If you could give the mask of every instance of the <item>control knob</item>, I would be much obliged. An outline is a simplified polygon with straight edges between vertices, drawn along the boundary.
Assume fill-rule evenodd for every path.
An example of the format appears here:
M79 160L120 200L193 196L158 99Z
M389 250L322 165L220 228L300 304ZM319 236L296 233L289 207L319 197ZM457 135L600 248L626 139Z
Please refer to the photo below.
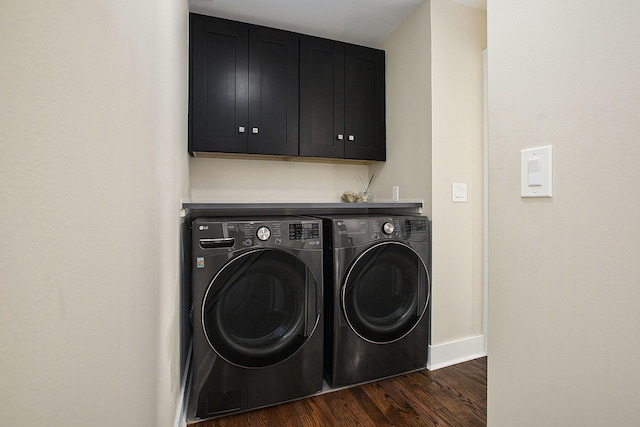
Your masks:
M271 233L269 228L265 226L259 227L256 233L257 238L261 241L265 241L269 239Z
M382 230L386 235L389 235L393 233L395 229L395 227L393 224L389 222L385 222L383 225Z

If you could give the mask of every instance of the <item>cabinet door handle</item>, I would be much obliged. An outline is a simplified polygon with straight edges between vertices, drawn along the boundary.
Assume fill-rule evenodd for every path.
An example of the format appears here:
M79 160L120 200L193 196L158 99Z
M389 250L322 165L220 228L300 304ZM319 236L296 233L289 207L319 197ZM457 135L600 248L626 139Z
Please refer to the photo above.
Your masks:
M338 140L343 140L344 138L343 134L338 134L337 137Z
M348 138L349 141L353 141L355 140L355 136L353 135L349 135Z
M241 126L238 128L238 132L240 133L244 133L245 131L245 127Z
M252 129L252 133L254 134L258 134L259 133L259 129L257 127L253 127Z

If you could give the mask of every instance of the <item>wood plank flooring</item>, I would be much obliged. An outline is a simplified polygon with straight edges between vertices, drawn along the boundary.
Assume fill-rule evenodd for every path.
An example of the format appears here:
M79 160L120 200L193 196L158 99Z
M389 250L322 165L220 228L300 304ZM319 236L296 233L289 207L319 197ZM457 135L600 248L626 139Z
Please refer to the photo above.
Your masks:
M486 426L486 401L487 361L486 357L433 371L424 370L354 387L249 412L191 424L190 427L222 427L275 426L279 427L377 426Z

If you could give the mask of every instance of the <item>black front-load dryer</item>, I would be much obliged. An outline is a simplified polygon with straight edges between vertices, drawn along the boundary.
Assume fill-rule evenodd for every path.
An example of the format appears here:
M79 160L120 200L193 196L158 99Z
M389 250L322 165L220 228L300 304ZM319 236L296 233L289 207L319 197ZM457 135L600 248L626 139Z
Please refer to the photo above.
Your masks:
M322 247L322 222L317 219L285 217L255 220L197 218L192 224L192 311L193 343L191 380L188 420L209 418L282 402L314 394L322 388L323 350L322 303L323 270Z
M430 327L428 311L430 296L429 262L430 250L430 235L428 218L420 216L345 216L324 218L325 243L325 365L326 377L331 386L340 387L378 379L420 369L426 366Z

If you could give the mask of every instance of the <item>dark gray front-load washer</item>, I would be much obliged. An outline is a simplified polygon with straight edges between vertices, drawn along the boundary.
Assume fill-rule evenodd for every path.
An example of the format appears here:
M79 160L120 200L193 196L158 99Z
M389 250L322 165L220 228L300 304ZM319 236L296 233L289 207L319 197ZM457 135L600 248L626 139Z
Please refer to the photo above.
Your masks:
M430 235L428 218L420 216L361 216L327 217L323 218L325 253L325 375L331 386L336 387L361 383L420 369L426 367L430 324L428 309L430 294L429 262L430 250Z
M257 220L198 218L192 224L192 315L193 337L192 366L188 420L204 419L282 402L314 394L323 388L323 343L322 302L323 271L322 222L318 219L281 217Z

